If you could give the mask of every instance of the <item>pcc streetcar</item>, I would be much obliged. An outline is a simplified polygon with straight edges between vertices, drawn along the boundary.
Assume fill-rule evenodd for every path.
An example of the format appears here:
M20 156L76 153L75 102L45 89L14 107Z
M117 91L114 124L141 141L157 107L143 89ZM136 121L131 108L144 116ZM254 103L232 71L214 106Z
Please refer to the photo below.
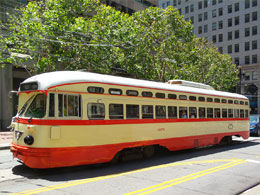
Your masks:
M14 131L14 135L11 148L14 157L19 159L27 166L33 168L49 168L108 162L137 151L148 157L154 153L156 147L164 147L171 151L218 144L224 140L231 140L234 135L247 139L249 135L249 103L247 97L237 94L218 91L207 85L187 81L175 80L164 83L133 79L78 71L57 71L34 76L20 83L18 112L12 124Z

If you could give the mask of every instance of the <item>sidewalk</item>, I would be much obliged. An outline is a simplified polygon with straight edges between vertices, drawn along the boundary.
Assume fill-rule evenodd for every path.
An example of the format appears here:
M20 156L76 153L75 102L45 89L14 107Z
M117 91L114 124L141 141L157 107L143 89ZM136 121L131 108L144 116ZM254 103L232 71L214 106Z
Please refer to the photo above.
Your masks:
M8 131L6 132L0 132L0 150L9 149L10 145L11 141L12 143L13 132Z

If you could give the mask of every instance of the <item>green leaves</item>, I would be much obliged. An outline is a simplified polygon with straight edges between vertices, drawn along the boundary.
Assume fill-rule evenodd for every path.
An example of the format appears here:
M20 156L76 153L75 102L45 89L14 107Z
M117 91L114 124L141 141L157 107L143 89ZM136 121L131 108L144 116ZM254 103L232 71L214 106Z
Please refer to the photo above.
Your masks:
M128 75L133 77L160 81L164 82L171 79L183 79L210 84L217 89L229 90L237 83L237 72L236 67L232 63L229 56L220 54L214 46L202 39L196 38L192 32L193 27L190 22L186 22L176 9L170 6L163 10L158 8L151 7L140 12L137 12L130 16L103 4L96 0L47 0L43 1L33 1L29 3L27 7L21 10L21 15L17 16L13 16L12 21L9 26L11 37L1 39L2 48L8 53L15 52L30 55L34 63L30 70L36 73L40 71L43 72L67 69L72 70L85 69L89 71L112 74L114 69L125 70ZM19 59L12 57L7 58L2 55L0 62L20 63ZM29 60L29 58L25 58L24 61Z

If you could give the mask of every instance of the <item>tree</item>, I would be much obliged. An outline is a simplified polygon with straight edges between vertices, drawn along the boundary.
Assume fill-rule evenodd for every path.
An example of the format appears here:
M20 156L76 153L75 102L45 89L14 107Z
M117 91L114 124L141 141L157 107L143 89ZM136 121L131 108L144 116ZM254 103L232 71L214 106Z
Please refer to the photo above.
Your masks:
M140 12L137 12L130 16L103 4L96 0L47 0L29 2L28 6L20 10L20 17L13 16L10 25L6 28L10 30L12 35L8 38L2 39L2 49L9 53L13 52L26 54L30 55L34 62L30 70L33 72L44 72L58 70L72 70L85 69L89 71L111 74L115 70L123 70L133 77L161 81L166 81L172 79L183 79L206 83L211 85L217 89L221 89L228 90L236 84L237 80L237 72L236 67L232 63L229 56L220 54L215 47L204 40L195 37L192 31L193 27L190 22L186 22L176 9L172 7L162 9L151 7ZM12 55L10 56L1 58L2 63L7 62L16 64L20 62L16 56Z

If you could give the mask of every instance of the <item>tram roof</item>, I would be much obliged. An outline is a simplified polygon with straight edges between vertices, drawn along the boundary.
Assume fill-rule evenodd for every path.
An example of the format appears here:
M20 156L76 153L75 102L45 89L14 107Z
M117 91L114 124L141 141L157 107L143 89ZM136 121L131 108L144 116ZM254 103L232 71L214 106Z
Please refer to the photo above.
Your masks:
M82 83L86 82L99 83L114 84L126 86L140 87L145 88L164 90L170 90L178 92L187 92L196 94L200 94L220 96L235 98L248 99L245 96L238 94L220 91L214 90L204 89L198 88L179 85L171 85L171 84L152 81L142 80L122 77L88 72L78 71L55 71L57 72L52 72L36 75L25 80L22 84L34 82L38 82L38 90L47 90L52 87L65 84L76 83Z

